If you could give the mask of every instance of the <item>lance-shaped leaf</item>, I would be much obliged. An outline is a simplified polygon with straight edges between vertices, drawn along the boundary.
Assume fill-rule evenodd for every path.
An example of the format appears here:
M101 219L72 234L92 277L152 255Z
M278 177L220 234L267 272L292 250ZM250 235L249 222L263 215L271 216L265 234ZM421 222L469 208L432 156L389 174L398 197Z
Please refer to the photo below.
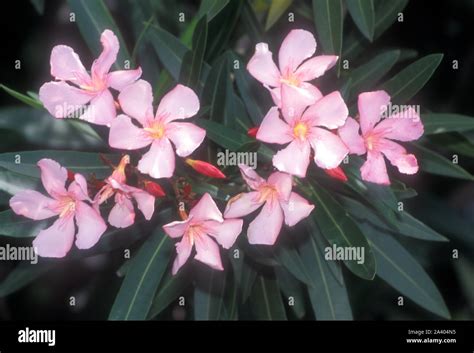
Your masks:
M47 228L48 224L52 222L51 220L43 220L39 221L30 219L22 216L17 215L11 210L7 210L0 212L0 235L22 238L25 237L33 237L37 235L43 229Z
M326 260L324 255L325 251L322 247L321 243L316 240L321 237L319 229L313 220L309 219L307 223L308 230L312 235L299 245L299 249L303 261L309 273L312 280L312 285L308 286L308 291L315 316L319 320L352 320L352 313L345 284L341 273L340 280L335 277L334 273L329 267L336 266L335 262Z
M316 211L311 215L315 220L325 238L333 245L344 248L351 248L355 250L359 248L364 248L365 258L361 264L355 259L348 259L344 260L345 265L355 274L360 277L366 279L373 279L375 275L376 269L375 259L370 245L364 235L360 230L355 221L350 217L346 211L330 194L318 185L314 186L306 182L304 185L305 194L316 205Z
M206 129L207 137L222 147L229 150L234 151L242 150L246 146L250 146L256 142L251 139L243 134L238 132L234 129L227 127L222 124L212 121L204 119L195 119L195 122L201 127Z
M23 263L14 268L8 275L0 284L0 297L4 297L17 291L23 288L53 268L53 267L59 265L54 261L52 262L40 262L35 264L29 263Z
M307 284L312 283L306 271L306 269L295 246L292 242L285 242L281 241L276 247L275 252L275 257L280 264L284 267L294 276L299 280Z
M459 165L460 162L458 157L457 163L453 163L453 161L448 159L437 153L427 148L417 144L418 145L413 144L416 150L415 154L418 158L420 169L426 172L433 174L450 177L468 180L474 180L474 176L464 169Z
M197 272L197 279L194 294L194 320L217 320L225 318L225 312L223 299L226 282L226 273L222 271L217 271L204 266L200 266Z
M75 16L75 20L84 39L89 47L95 55L99 55L102 50L102 47L100 41L100 34L106 29L112 30L118 38L120 46L120 50L117 57L117 61L113 64L116 69L123 69L126 61L132 59L128 51L122 36L115 22L105 4L103 0L68 0L69 7Z
M133 258L124 280L110 312L109 316L109 320L142 320L146 318L152 303L157 288L169 262L172 246L170 238L160 229L153 233L142 246L136 256Z
M443 54L430 54L420 59L406 67L389 80L383 84L382 88L386 90L390 95L393 103L402 104L409 100L411 98L420 90L421 90L431 77L443 58Z
M270 6L267 17L265 27L265 31L268 31L278 20L291 5L293 1L294 0L272 0Z
M346 0L346 4L350 14L356 25L361 32L369 41L373 40L374 33L375 19L374 4L373 0Z
M20 101L32 107L37 109L41 109L43 106L41 102L37 99L31 97L18 92L2 84L0 84L0 88L1 88L10 95Z
M451 132L461 132L474 130L474 117L459 114L449 113L429 113L425 114L422 114L421 117L424 127L424 135L433 134L437 134Z
M258 320L286 320L287 318L278 283L275 279L261 275L258 275L255 282L252 293L250 298L249 298L253 316Z
M444 318L450 318L449 312L443 299L436 286L428 275L416 260L412 257L410 253L389 235L377 231L369 225L361 225L364 232L369 238L375 253L378 266L377 271L377 275L402 294L413 300L417 304L426 309Z
M305 316L306 312L305 305L305 286L299 281L288 271L282 267L276 267L275 272L278 284L284 296L284 305L292 311L297 319L301 319Z
M192 51L188 51L185 55L181 66L180 81L186 85L195 88L197 88L201 74L206 46L207 40L207 32L208 28L207 23L207 17L203 16L196 25L192 40Z

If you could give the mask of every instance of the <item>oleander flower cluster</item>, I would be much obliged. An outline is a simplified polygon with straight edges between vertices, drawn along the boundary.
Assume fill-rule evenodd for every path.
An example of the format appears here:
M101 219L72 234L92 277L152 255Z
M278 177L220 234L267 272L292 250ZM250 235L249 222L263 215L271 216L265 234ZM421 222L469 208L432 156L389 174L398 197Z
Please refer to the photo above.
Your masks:
M274 61L267 43L259 43L247 66L248 71L271 95L273 103L254 134L257 140L279 146L272 159L273 169L266 179L247 165L238 165L247 190L230 197L222 213L208 192L197 200L187 184L184 189L190 210L179 208L181 219L162 226L165 233L173 239L178 239L172 273L176 274L195 250L194 258L216 270L223 270L220 247L230 249L244 230L250 245L275 245L284 226L292 227L311 214L316 207L294 190L295 178L307 178L309 168L322 168L328 175L343 181L348 179L340 165L348 154L366 155L366 160L360 169L362 180L374 183L390 185L385 158L402 173L413 174L418 171L417 158L396 141L414 141L423 134L423 126L417 112L411 109L391 115L386 113L391 99L385 91L361 92L358 98L358 114L353 118L339 90L324 94L313 82L337 63L339 57L331 55L313 56L316 51L316 40L310 32L298 29L291 31L283 41L278 54L278 66ZM88 178L65 168L52 159L41 159L38 165L46 195L34 190L23 190L11 198L10 205L14 213L36 220L55 219L51 226L39 232L32 244L42 257L65 257L75 243L77 249L89 249L98 242L108 227L125 228L134 225L137 216L151 221L155 211L156 199L167 196L160 183L167 182L175 186L176 158L183 158L185 163L196 171L209 177L225 178L224 174L210 163L189 158L204 141L206 131L189 120L200 111L200 100L191 88L178 84L163 96L155 109L152 85L141 78L142 69L110 71L117 59L119 41L112 31L106 30L101 34L102 52L88 72L72 48L61 44L53 48L50 61L53 80L40 87L39 98L52 117L61 119L73 117L108 128L108 142L111 148L122 151L122 156L117 165L105 160L113 169L107 178L99 180L92 176ZM245 227L243 217L254 218ZM138 157L136 165L132 162L131 153Z

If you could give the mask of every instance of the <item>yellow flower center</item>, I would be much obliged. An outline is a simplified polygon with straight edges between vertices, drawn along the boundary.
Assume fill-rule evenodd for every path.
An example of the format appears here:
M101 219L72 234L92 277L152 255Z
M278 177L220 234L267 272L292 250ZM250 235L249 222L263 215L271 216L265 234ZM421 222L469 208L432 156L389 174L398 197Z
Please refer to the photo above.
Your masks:
M272 201L277 195L278 193L274 186L266 184L263 184L259 189L259 198L258 202Z
M69 216L75 212L75 210L76 204L74 199L68 196L64 196L60 201L59 206L60 211L61 209L59 216L61 218L67 216Z
M293 134L295 137L300 139L303 140L306 138L308 131L308 127L305 123L301 122L299 122L294 126L293 130Z
M162 123L158 122L153 122L150 126L145 128L144 130L148 132L150 136L151 137L155 139L159 139L163 137L165 133L165 127Z
M298 87L299 86L301 82L299 78L295 75L291 73L287 75L287 76L280 79L281 82L289 85Z

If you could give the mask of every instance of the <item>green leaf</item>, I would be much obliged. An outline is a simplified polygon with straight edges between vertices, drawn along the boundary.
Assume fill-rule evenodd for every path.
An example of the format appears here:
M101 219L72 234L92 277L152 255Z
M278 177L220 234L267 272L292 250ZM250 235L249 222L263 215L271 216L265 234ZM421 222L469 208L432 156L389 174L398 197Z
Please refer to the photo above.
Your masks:
M224 305L223 300L225 285L226 283L225 272L215 270L202 266L198 272L197 281L194 293L194 320L218 320L223 318L224 312Z
M0 297L4 297L13 293L23 288L44 274L55 266L57 266L57 262L41 262L36 264L28 263L23 263L15 267L8 275L0 284Z
M341 57L341 53L343 33L343 21L342 0L312 0L314 21L318 35L318 39L322 46L325 54L333 54ZM338 62L338 73L339 75L340 60Z
M265 31L268 31L278 20L291 5L293 1L294 0L272 0L270 6L266 21L265 27Z
M195 122L201 127L205 129L207 133L206 136L213 141L224 148L232 151L236 151L240 150L243 146L255 142L245 135L237 132L236 133L235 129L229 128L219 123L204 119L195 119Z
M411 64L399 72L382 86L390 94L392 102L399 104L402 104L414 96L427 82L433 74L443 58L443 54L432 54L424 57Z
M40 177L39 170L37 165L38 161L44 158L49 158L54 160L71 171L85 175L92 174L99 178L105 178L110 174L111 170L100 158L98 153L86 152L64 151L56 151L40 150L38 151L12 152L0 154L0 167L4 168L14 173L20 174L36 178ZM104 156L113 162L119 161L119 155L106 155Z
M202 0L198 12L197 16L200 20L203 16L207 16L208 21L210 21L224 9L228 4L230 0Z
M376 39L382 35L397 19L399 13L401 13L408 3L408 0L378 0L376 8L374 38Z
M137 254L131 261L132 261L109 315L109 320L142 320L146 318L150 309L156 290L165 271L167 269L172 247L172 244L169 237L160 229L154 232L150 237L142 246Z
M346 0L347 7L350 14L356 25L361 32L369 41L373 41L375 21L374 5L373 0Z
M254 39L256 42L260 42L262 38L262 34L263 30L261 25L252 7L247 0L243 5L241 18L244 26L246 28L246 32L249 33L250 37Z
M39 179L28 176L17 174L3 168L0 168L0 190L4 191L10 195L13 195L24 189L32 189L37 190L41 184Z
M168 272L160 285L158 289L152 305L150 309L148 317L153 318L157 316L182 294L191 283L186 268L182 268L176 275L172 275L171 272Z
M39 109L43 108L43 104L38 100L29 96L20 93L2 84L0 84L0 88L1 88L6 92L13 97L26 104L34 108Z
M357 201L347 197L342 197L343 203L353 217L361 222L368 222L380 229L382 229L387 232L394 233L423 240L434 241L447 241L448 239L427 226L423 223L412 216L406 211L399 212L398 216L397 231L395 231L389 227L379 218L368 207Z
M418 157L420 169L426 172L433 174L450 177L468 180L474 180L474 176L464 169L457 164L455 164L450 160L431 150L427 148L417 144L413 144L416 150L415 155Z
M376 267L374 255L367 240L354 221L329 193L319 186L313 186L306 182L304 189L307 195L318 208L317 212L313 212L312 214L322 233L331 245L335 245L339 247L363 247L365 252L365 260L361 265L355 260L345 260L344 263L353 273L362 278L367 279L373 279L375 275L375 269Z
M278 283L275 279L269 278L262 275L258 275L255 282L251 296L250 301L252 309L252 313L257 320L286 320L286 314L279 288Z
M245 303L252 293L255 282L257 276L257 272L247 263L244 260L242 267L242 273L239 285L240 290L241 294L241 303Z
M400 244L387 234L380 233L372 227L368 225L363 225L364 232L369 238L375 253L377 264L378 264L377 275L402 294L406 296L422 307L444 318L450 319L449 312L440 293L431 279L415 259Z
M44 13L45 4L45 0L30 0L31 5L32 4L36 11L39 15L43 15Z
M153 24L147 34L148 38L161 62L166 69L176 81L179 81L180 72L184 56L189 50L180 40L165 30Z
M202 69L207 40L207 17L203 16L197 24L193 34L192 45L192 51L186 53L181 67L180 80L186 83L187 86L193 87L197 87L201 74L201 69Z
M43 148L65 149L100 148L106 146L100 137L88 123L74 119L54 119L47 111L35 109L28 107L7 107L0 109L0 129L6 129L10 131L14 131L24 138L28 142ZM48 138L44 138L47 134Z
M102 52L102 46L100 40L101 33L106 29L110 29L118 37L120 48L114 67L117 69L123 69L123 66L126 60L130 60L131 58L121 34L115 22L105 4L102 0L68 0L68 4L71 10L75 14L77 24L82 35L88 46L97 57Z
M52 222L51 220L43 220L39 221L30 219L22 216L17 215L11 210L7 210L0 212L0 235L22 238L23 237L33 237L37 235L40 231L46 228L48 224Z
M449 132L462 132L467 131L474 130L474 118L469 116L459 114L449 113L428 113L426 114L422 114L421 117L424 127L424 135L437 134Z
M290 309L294 314L297 319L301 319L305 316L306 312L305 305L305 286L299 281L288 271L284 268L280 267L276 267L275 272L278 284L285 298L284 302Z
M307 284L311 283L311 280L308 275L305 268L303 263L293 243L287 242L284 244L280 244L276 247L275 252L275 257L278 262L283 266L294 276L299 280Z
M300 244L299 249L303 261L309 273L312 280L312 285L308 287L308 291L313 310L318 320L352 320L352 313L346 288L341 274L340 282L337 280L330 268L330 264L335 265L332 261L325 260L324 255L324 250L321 246L317 244L316 238L321 236L320 232L316 224L310 219L307 224L312 236L307 238L305 242Z
M398 60L400 54L400 50L391 50L378 55L367 63L353 70L349 77L352 81L350 89L356 94L367 91L373 88L378 81L386 74L388 73Z

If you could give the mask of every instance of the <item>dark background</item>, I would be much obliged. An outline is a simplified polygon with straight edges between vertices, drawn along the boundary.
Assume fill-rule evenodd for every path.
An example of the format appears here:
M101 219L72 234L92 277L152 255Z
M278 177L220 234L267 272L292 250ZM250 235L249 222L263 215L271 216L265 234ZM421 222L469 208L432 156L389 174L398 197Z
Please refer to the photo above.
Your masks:
M377 40L373 48L396 47L417 49L419 56L440 52L446 56L429 82L416 97L417 104L436 112L453 112L474 116L474 43L473 38L474 0L440 1L412 0L404 10L404 23L396 23ZM474 315L474 281L473 248L474 191L472 183L422 174L413 186L420 195L410 202L409 207L413 214L453 240L448 244L435 245L426 242L406 241L409 251L418 257L441 291L454 319L472 319ZM108 257L104 255L81 261L74 261L55 268L27 287L5 298L0 298L0 319L105 319L121 282L115 274L118 267L117 256ZM69 11L65 1L47 1L44 14L39 16L29 0L2 2L1 19L1 77L0 82L21 92L29 90L37 92L42 83L50 80L49 57L53 45L66 43L77 51L87 69L93 59L75 24L69 22ZM365 282L346 275L355 319L432 319L436 317L406 301L403 311L395 305L398 294L381 281ZM124 4L117 5L117 1L107 1L109 7L130 48L132 35L127 25L127 13L122 10ZM1 107L20 104L2 91L0 95ZM10 143L3 152L26 149L22 142ZM13 265L1 263L0 268L0 281ZM460 260L453 260L450 255L453 248L460 249ZM183 0L179 5L191 10L198 5ZM68 305L69 296L75 296L78 303L74 308ZM14 70L14 61L21 60L22 70ZM452 60L459 60L459 70L452 70ZM472 172L472 160L462 166ZM450 226L455 222L460 230L454 231Z

